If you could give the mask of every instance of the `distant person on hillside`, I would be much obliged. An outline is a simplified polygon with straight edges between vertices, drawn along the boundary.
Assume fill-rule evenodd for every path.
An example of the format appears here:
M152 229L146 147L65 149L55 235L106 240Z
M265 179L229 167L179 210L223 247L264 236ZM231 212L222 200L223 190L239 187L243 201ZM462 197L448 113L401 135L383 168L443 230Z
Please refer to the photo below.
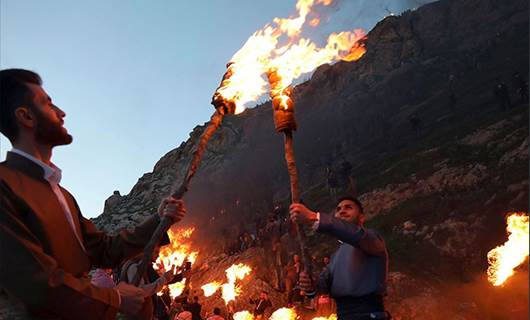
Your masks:
M331 166L327 166L326 169L326 179L328 190L330 196L335 197L337 193L338 183L337 175Z
M300 275L300 286L309 298L318 294L329 294L336 301L338 319L388 319L387 314L384 309L383 298L386 292L386 278L388 267L388 256L384 240L377 232L364 226L365 217L361 202L354 197L343 197L338 202L334 216L313 211L301 204L295 203L290 206L291 219L296 223L300 223L314 228L317 232L331 235L343 243L332 257L329 265L324 268L315 286L310 276L302 271Z
M528 83L524 78L518 71L514 76L515 84L516 82L517 94L518 94L520 99L520 103L523 103L529 101Z
M294 254L292 260L286 265L284 273L285 285L287 300L288 305L291 306L293 302L293 296L295 293L296 286L297 288L299 275L302 269L302 266L299 255Z
M416 113L412 113L409 117L408 119L412 129L415 134L416 138L418 138L420 137L421 125L421 121L417 114Z
M202 308L202 306L199 302L199 300L198 296L194 296L193 298L193 302L192 303L188 305L187 310L191 312L192 316L192 320L202 320L201 312Z
M504 112L512 107L512 105L507 85L503 82L499 81L495 87L494 91L495 97L496 95L499 105L499 106Z
M255 320L261 320L266 319L265 316L266 310L271 307L272 307L272 304L268 297L268 292L262 290L258 299L250 299L250 303L255 305L253 312L254 316L255 316Z
M213 315L209 316L207 319L208 320L224 320L224 319L221 315L221 309L219 307L215 307L213 310Z

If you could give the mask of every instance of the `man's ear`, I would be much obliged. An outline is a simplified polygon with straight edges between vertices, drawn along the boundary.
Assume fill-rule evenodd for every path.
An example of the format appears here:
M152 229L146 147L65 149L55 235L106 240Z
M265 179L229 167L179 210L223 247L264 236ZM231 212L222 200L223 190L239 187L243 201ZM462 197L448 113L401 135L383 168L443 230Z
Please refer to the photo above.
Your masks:
M361 225L365 225L364 224L366 220L366 217L362 212L359 217L359 221Z
M30 108L24 106L22 107L18 107L15 111L15 117L18 123L23 127L27 128L31 128L35 127L36 123L36 120L34 114L30 109Z

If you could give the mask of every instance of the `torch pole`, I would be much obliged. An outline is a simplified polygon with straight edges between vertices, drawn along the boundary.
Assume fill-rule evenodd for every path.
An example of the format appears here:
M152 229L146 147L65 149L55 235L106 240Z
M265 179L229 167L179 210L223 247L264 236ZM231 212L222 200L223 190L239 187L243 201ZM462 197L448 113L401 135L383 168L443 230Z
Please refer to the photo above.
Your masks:
M187 191L190 181L195 174L198 168L207 145L209 141L220 125L225 114L219 110L216 110L214 114L213 114L207 127L200 138L197 148L194 152L192 161L188 167L187 174L182 183L171 192L171 196L176 199L181 199ZM147 269L148 264L152 261L154 249L160 242L163 236L172 225L172 220L166 217L162 217L151 238L144 249L143 257L138 268L133 280L132 284L138 286L140 281Z
M300 198L298 184L298 174L295 159L293 144L293 137L292 130L283 130L284 136L284 140L285 158L288 172L290 180L291 198L293 203L300 203ZM300 250L301 258L304 264L304 270L311 278L312 270L312 263L308 256L306 248L306 239L302 224L297 224L296 227L297 240L299 244Z
M211 102L216 110L212 116L208 125L204 131L194 152L192 160L188 168L186 176L181 184L172 188L171 197L178 199L182 199L185 194L188 190L189 184L196 172L200 164L204 152L209 141L222 122L225 114L235 114L235 110L236 106L234 101L227 100L217 91L224 86L232 75L232 62L226 65L228 70L224 75L219 88L215 92ZM162 217L150 240L144 248L142 259L131 284L138 286L140 281L145 273L148 265L152 261L154 249L160 242L164 234L168 231L172 224L172 220L166 217Z
M300 203L300 197L298 185L298 173L295 160L293 141L293 130L297 129L296 120L294 114L294 103L290 97L291 91L290 87L285 88L281 88L281 83L282 79L276 69L270 69L268 73L268 77L271 88L270 94L272 99L273 117L276 131L284 133L284 148L285 159L290 180L291 200L294 203ZM305 235L302 224L296 224L297 241L299 245L301 258L304 265L304 270L308 275L312 275L312 264L307 253Z

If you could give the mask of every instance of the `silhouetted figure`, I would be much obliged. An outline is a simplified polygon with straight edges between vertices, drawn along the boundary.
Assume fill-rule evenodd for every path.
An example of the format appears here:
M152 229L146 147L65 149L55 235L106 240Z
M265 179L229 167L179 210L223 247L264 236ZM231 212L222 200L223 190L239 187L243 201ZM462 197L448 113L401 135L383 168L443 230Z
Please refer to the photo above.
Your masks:
M295 254L292 259L284 269L286 293L288 305L291 306L293 302L293 297L295 293L295 290L298 286L298 282L299 274L302 270L302 266L299 255Z
M529 97L528 88L528 82L519 74L521 73L516 73L514 76L517 88L517 93L520 99L520 102L523 103L527 101L528 101Z
M338 181L337 176L333 169L329 166L326 169L326 174L328 190L330 195L334 197L337 193Z
M255 305L253 313L255 317L256 320L260 320L265 319L265 313L266 309L272 307L272 304L268 297L268 292L264 291L263 290L260 294L259 299L250 299L250 303Z
M201 313L202 305L198 302L199 300L197 296L195 296L193 297L193 301L190 305L189 303L187 310L191 312L192 316L192 320L202 320Z
M502 110L506 111L507 110L512 107L511 103L508 88L506 84L504 82L500 81L496 86L494 90L494 93L497 98L497 99Z
M215 307L213 310L213 315L212 315L206 319L209 320L224 320L224 319L221 315L221 309L219 307Z
M420 132L421 122L419 118L416 113L413 113L408 119L412 129L414 132L416 136L416 138L419 138L420 136Z
M342 189L348 189L350 186L350 179L352 168L353 168L350 162L346 160L345 160L341 163L340 170L340 175L341 185Z

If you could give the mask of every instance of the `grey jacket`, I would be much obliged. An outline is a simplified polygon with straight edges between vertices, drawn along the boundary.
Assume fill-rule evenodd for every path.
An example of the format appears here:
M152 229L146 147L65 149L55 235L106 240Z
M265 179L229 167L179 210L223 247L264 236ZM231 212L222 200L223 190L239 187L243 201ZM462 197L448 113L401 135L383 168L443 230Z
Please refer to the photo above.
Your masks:
M343 243L333 255L329 264L321 273L317 285L317 291L328 293L334 298L347 297L357 297L373 293L384 295L386 291L386 279L388 267L388 255L384 241L376 231L343 221L327 214L320 214L317 232L332 235Z

